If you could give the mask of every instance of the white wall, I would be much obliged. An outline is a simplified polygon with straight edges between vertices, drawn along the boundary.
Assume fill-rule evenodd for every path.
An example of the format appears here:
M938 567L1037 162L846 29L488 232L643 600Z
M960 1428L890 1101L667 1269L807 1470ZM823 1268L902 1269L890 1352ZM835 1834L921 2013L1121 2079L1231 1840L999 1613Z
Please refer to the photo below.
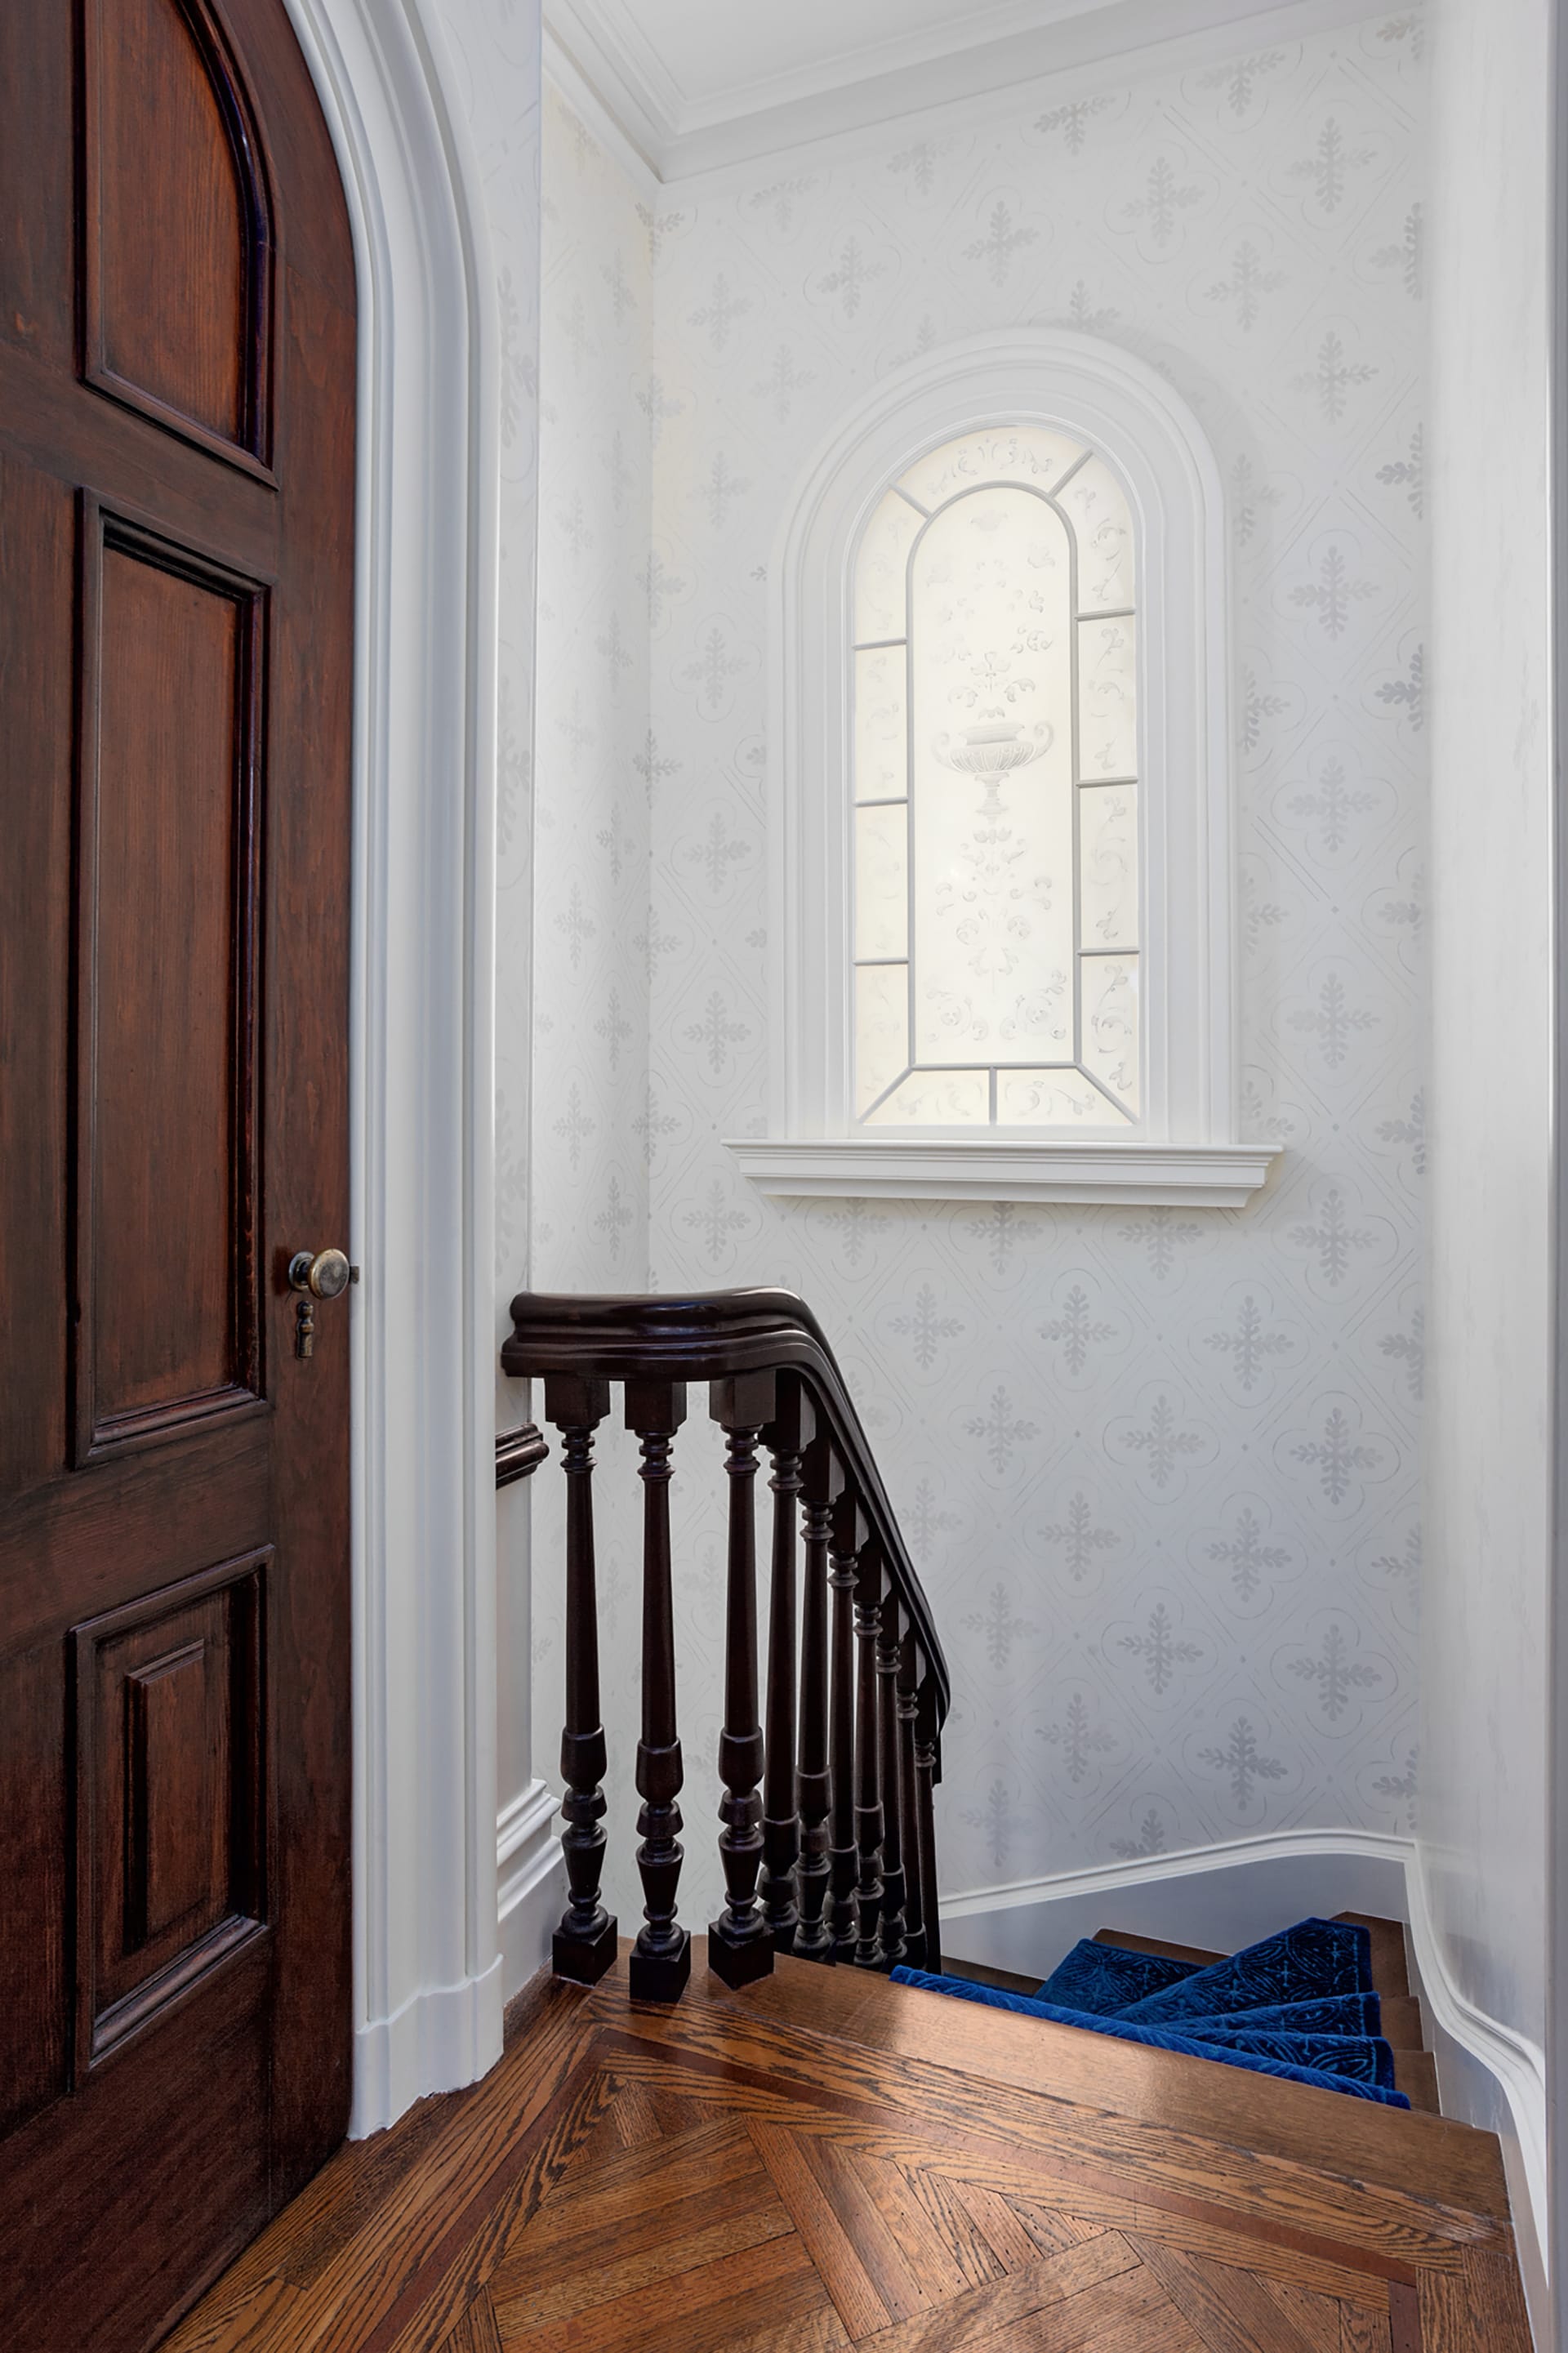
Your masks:
M647 1103L649 1018L647 963L635 944L646 913L649 841L647 794L636 766L647 735L649 649L644 571L651 530L651 443L637 396L650 370L652 314L647 239L634 187L600 142L553 92L546 92L543 125L541 359L541 504L535 818L536 975L533 1145L533 1280L538 1289L637 1291L646 1286L648 1186L636 1124Z
M1214 67L1077 75L827 153L665 188L647 203L655 341L641 403L654 429L651 701L651 1250L657 1288L785 1281L812 1300L840 1350L929 1587L954 1674L940 1843L945 1883L954 1894L1264 1831L1329 1825L1405 1830L1415 1801L1425 982L1421 941L1426 786L1420 691L1426 571L1419 498L1426 361L1420 239L1426 107L1419 16L1405 13ZM792 481L865 383L944 339L1016 322L1078 323L1126 343L1170 375L1215 443L1233 505L1247 1130L1287 1145L1282 1178L1246 1213L769 1203L742 1179L722 1138L761 1130L765 1092L764 575ZM687 1916L700 1922L713 1892L710 1758L719 1714L722 1546L713 1441L694 1425L677 1446L682 1726L689 1768ZM636 1627L614 1643L612 1747L630 1751ZM623 1911L629 1907L630 1811L618 1795L610 1818Z
M1436 40L1434 256L1434 456L1433 999L1428 1550L1423 1646L1426 1781L1419 1832L1431 1914L1443 1964L1469 2004L1537 2046L1546 2038L1549 1556L1551 1494L1552 934L1552 755L1549 661L1550 251L1550 0L1441 0ZM1476 2121L1511 2129L1487 2084L1453 2084Z
M531 1282L540 1290L632 1293L647 1288L648 1232L647 1089L649 1039L647 930L649 795L637 762L647 760L650 656L646 576L651 527L652 441L640 397L649 379L653 320L647 240L637 189L602 140L548 88L543 111L540 373L541 429L540 583L534 811L535 841ZM629 1931L641 1916L630 1852L637 1802L630 1779L637 1729L640 1511L634 1442L613 1422L599 1432L595 1506L606 1721L613 1728L612 1799L620 1833L613 1893ZM533 1480L531 1650L539 1736L535 1767L553 1778L563 1698L563 1490L553 1463Z

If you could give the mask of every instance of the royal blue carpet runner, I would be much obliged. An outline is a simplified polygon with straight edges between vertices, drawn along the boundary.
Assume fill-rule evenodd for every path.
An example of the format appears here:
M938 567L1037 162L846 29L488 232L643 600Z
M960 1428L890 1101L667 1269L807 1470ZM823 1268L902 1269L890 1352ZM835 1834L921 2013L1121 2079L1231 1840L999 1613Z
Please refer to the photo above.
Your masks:
M1310 1918L1206 1967L1083 1939L1030 1997L958 1978L898 1967L892 1980L1150 2046L1177 2052L1398 2107L1409 2107L1408 2098L1395 2088L1393 2051L1382 2035L1378 1997L1371 1977L1369 1932L1356 1924Z

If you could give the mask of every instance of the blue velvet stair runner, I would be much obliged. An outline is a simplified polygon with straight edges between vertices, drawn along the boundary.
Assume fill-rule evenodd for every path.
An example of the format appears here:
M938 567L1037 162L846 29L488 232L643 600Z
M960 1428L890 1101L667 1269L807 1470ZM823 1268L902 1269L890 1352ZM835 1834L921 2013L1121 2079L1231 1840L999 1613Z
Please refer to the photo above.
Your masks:
M899 1967L892 1980L1153 2047L1166 2049L1398 2107L1410 2105L1394 2085L1393 2050L1381 2034L1379 2003L1371 1978L1369 1933L1357 1925L1310 1918L1207 1967L1082 1939L1031 1997L956 1978Z

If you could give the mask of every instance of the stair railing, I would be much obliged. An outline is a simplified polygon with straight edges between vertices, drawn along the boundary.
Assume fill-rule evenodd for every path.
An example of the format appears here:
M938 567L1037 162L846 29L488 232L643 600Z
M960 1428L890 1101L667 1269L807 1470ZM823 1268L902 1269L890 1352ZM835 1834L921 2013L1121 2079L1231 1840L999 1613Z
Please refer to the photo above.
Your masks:
M709 1931L710 1965L734 1989L771 1973L776 1952L886 1971L900 1962L941 1968L932 1798L951 1691L928 1604L834 1354L811 1311L791 1293L756 1288L677 1298L519 1294L500 1361L509 1375L543 1380L544 1419L560 1432L566 1493L565 1715L561 1750L568 1905L552 1942L555 1974L595 1984L615 1959L617 1925L602 1903L606 1749L601 1706L593 1492L595 1435L620 1388L626 1427L638 1438L643 1498L642 1715L636 1770L645 1917L629 1962L633 1999L674 2001L689 1978L689 1937L678 1915L683 1772L678 1722L669 1510L672 1455L692 1384L708 1383L709 1417L723 1432L728 1517L723 1727L719 1741L721 1853L727 1900ZM760 1694L756 1498L760 1449L769 1457L772 1502L765 1683Z

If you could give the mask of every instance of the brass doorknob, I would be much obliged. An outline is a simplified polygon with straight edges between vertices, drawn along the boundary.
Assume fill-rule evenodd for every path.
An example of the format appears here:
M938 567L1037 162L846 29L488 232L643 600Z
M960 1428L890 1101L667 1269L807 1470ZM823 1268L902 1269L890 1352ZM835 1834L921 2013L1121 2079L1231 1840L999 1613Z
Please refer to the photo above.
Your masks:
M289 1263L288 1277L291 1289L324 1300L338 1298L357 1278L358 1270L352 1266L347 1255L339 1249L330 1248L317 1253L302 1250L295 1253Z

